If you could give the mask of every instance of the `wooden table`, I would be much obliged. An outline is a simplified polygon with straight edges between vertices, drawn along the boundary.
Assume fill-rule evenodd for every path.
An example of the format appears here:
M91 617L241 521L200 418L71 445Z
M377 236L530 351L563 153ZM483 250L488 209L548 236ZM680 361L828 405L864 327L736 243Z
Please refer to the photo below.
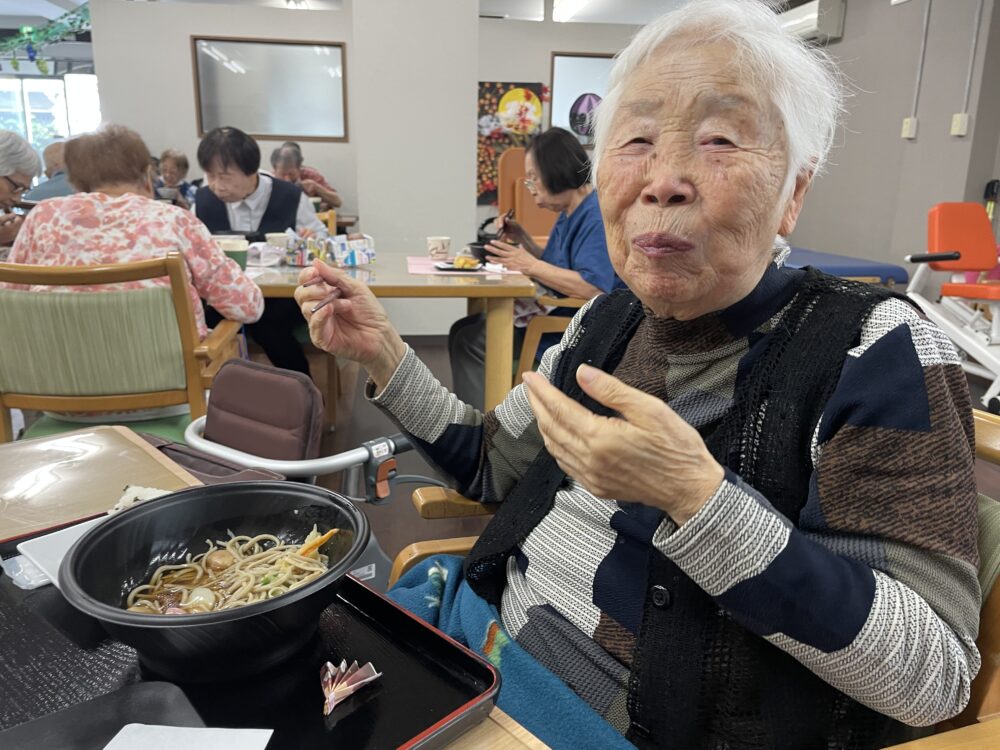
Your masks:
M1000 747L1000 718L991 720L894 746L885 750L995 750Z
M500 403L510 390L512 382L514 300L520 298L534 298L535 286L527 276L512 274L477 275L455 275L411 274L405 270L405 258L401 256L388 256L386 261L369 266L342 270L354 278L365 282L376 296L382 298L463 298L469 301L469 313L486 312L485 408L490 409ZM247 272L261 288L265 297L284 298L293 297L301 268L257 268L250 266Z

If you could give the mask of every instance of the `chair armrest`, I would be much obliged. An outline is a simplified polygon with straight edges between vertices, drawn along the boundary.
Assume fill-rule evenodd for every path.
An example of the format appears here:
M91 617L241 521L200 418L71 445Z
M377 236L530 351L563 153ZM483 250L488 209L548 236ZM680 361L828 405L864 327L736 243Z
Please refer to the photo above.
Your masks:
M487 504L465 498L454 490L433 486L417 488L412 495L412 502L422 518L431 519L457 518L490 515L496 512L498 504L491 503Z
M975 433L976 453L978 458L996 464L1000 464L1000 416L977 409L973 409Z
M539 304L552 307L581 308L589 300L569 297L559 298L546 295L538 297L537 301Z
M417 542L409 545L400 551L393 562L388 581L389 586L393 585L399 578L415 565L425 559L437 555L455 555L466 556L473 546L478 538L473 536Z
M198 359L207 360L213 360L229 349L229 344L237 335L243 323L225 319L217 324L214 329L210 331L208 335L194 350L195 355Z

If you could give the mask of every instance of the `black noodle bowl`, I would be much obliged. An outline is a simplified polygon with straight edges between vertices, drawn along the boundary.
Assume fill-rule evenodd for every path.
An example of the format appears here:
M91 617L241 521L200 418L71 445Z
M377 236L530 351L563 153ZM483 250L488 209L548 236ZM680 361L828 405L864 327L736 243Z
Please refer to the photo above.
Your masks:
M316 628L320 612L334 600L341 579L351 569L369 541L370 531L366 517L349 500L322 488L289 482L247 482L191 488L126 510L91 529L70 549L59 570L61 590L71 604L99 620L113 637L136 648L145 667L171 680L197 682L234 679L259 672L289 657L306 644ZM146 582L159 565L180 563L206 549L206 540L221 540L233 535L273 534L286 543L301 543L315 525L321 533L335 527L341 530L318 550L328 558L329 569L318 578L291 591L271 599L221 611L182 615L145 614L124 610L126 598L133 588Z

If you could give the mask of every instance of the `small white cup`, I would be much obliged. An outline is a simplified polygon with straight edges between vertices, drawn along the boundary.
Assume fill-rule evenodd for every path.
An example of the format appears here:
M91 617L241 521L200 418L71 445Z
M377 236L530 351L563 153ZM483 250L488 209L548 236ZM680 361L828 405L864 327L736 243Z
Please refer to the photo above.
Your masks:
M450 237L444 236L431 236L427 238L427 247L429 256L435 260L443 260L447 259L450 253Z

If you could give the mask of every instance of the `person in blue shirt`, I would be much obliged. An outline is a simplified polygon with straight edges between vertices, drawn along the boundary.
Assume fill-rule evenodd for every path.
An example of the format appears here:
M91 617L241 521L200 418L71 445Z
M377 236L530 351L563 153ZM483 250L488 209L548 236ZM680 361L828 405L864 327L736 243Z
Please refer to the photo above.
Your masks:
M511 222L501 226L501 236L512 242L494 240L487 248L487 261L501 263L508 269L522 272L544 288L545 293L559 297L590 298L623 286L610 263L600 207L590 179L590 160L574 134L560 128L552 128L532 140L525 154L525 185L538 206L560 214L543 250L522 227ZM449 345L454 391L463 401L482 410L485 378L485 316L481 314L464 318L453 325L449 334ZM519 300L515 309L515 349L519 348L528 321L536 314L547 314L546 310L532 301L524 305ZM542 338L542 349L558 343L559 334L548 334ZM574 309L557 307L551 314L573 315Z
M64 197L78 192L69 182L66 170L64 155L65 141L56 141L46 146L42 153L47 180L41 183L36 187L24 193L23 199L29 201L39 201L54 197Z

